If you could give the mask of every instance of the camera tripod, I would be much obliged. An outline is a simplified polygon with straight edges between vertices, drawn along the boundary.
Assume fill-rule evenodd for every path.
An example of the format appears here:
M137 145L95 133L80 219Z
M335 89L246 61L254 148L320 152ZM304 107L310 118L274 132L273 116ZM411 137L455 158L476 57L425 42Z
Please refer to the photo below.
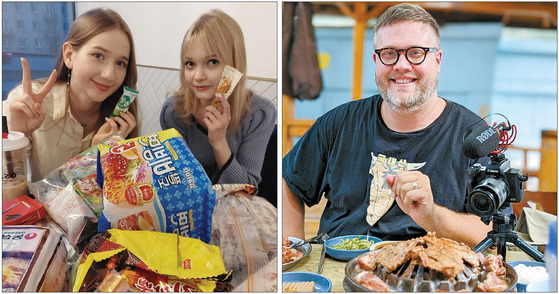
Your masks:
M499 210L495 215L492 216L493 222L493 230L487 233L487 237L476 246L473 250L475 252L483 252L493 244L496 243L497 247L497 251L503 258L504 262L506 259L506 241L511 242L517 246L537 261L543 261L543 253L528 244L513 231L516 224L516 215L511 213L509 217L505 215Z

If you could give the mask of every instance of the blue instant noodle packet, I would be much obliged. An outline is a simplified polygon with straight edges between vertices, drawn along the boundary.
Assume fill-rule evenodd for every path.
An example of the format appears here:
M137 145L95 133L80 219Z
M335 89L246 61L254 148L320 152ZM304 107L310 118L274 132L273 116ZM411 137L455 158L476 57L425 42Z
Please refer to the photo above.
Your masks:
M197 238L209 244L211 236L212 218L215 201L215 191L212 187L211 182L201 165L191 152L181 135L173 128L156 133L119 142L118 146L99 145L97 181L103 190L103 211L98 224L98 232L102 233L111 228L126 230L139 230L175 233L179 236Z

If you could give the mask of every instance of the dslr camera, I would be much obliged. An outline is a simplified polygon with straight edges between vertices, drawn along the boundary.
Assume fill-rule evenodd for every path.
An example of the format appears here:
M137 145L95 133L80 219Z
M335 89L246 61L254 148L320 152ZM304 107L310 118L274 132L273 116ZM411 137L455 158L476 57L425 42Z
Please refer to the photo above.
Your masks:
M527 176L523 176L522 171L510 167L510 161L506 158L502 152L497 154L492 154L490 162L485 166L478 163L471 166L468 171L468 185L467 208L473 213L481 217L482 221L488 224L492 217L495 214L506 205L522 201L524 197L523 183L529 178Z

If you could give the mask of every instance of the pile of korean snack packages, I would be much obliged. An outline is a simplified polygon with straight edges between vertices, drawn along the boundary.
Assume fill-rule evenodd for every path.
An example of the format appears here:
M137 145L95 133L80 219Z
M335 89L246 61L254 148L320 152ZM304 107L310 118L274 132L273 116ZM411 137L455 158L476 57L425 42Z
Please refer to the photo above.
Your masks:
M125 140L117 133L101 144L91 147L52 172L42 181L28 184L31 192L47 211L47 219L35 225L51 230L54 236L59 236L65 246L66 284L49 291L196 291L276 291L276 261L277 211L265 199L254 195L255 189L249 185L212 185L199 162L195 158L179 133L173 128L158 133Z

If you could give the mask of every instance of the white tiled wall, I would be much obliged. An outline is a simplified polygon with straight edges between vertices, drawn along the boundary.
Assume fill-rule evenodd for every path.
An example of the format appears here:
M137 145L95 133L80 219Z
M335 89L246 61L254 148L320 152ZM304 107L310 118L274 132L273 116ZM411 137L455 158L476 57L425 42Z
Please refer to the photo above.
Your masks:
M179 70L160 68L138 65L138 87L139 93L138 100L140 119L141 117L140 126L141 135L149 134L160 131L159 115L161 107L164 101L179 85ZM253 90L257 94L272 101L277 108L277 84L275 81L261 80L257 78L252 78L247 79L247 86Z

